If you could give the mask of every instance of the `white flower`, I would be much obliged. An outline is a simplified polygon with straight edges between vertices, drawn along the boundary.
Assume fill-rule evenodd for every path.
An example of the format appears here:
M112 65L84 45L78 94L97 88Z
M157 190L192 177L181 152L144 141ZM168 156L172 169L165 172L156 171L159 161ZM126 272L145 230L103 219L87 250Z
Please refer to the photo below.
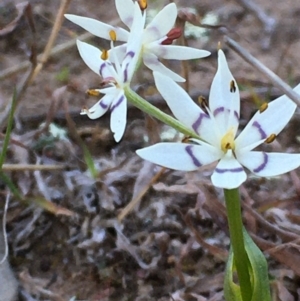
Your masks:
M136 30L133 26L141 26L143 31L141 54L144 62L146 66L154 71L160 72L176 81L185 81L183 78L166 67L159 61L159 58L166 59L185 60L205 57L211 54L207 51L184 46L170 45L172 41L180 36L179 29L172 29L177 17L177 8L174 2L164 7L145 28L145 20L146 10L143 11L143 22L133 22L136 17L133 13L136 2L129 0L115 0L116 7L120 18L130 31L124 29L116 26L112 26L93 19L70 14L66 14L65 17L74 23L80 26L94 35L106 39L110 39L109 33L112 29L116 32L117 40L127 42L129 37L133 35ZM126 43L115 48L119 60L125 53Z
M138 57L138 52L141 44L140 39L134 39L130 37L127 44L126 54L121 64L118 62L118 58L115 56L114 64L106 57L108 53L103 53L97 48L81 41L77 40L77 44L80 55L88 67L103 78L103 82L109 85L108 88L91 90L93 94L105 94L94 106L89 109L83 109L81 114L87 114L89 118L94 119L99 118L109 110L110 110L111 114L110 126L113 133L115 141L119 142L123 136L126 127L127 119L127 100L124 89L129 85L137 63ZM142 15L138 5L135 5L134 12L135 18L135 22L141 22L143 18L138 18L138 16L142 17ZM141 37L142 31L140 26L135 26L135 37ZM116 34L112 29L109 34L112 39L112 46Z
M237 188L247 179L243 166L257 176L266 177L279 175L299 167L300 163L300 154L270 153L252 150L263 142L271 142L281 131L295 112L296 106L288 97L284 95L269 103L267 108L263 111L258 111L243 130L236 138L239 123L240 111L240 100L238 87L228 67L223 51L219 49L218 69L213 81L209 98L209 107L206 112L196 105L183 89L170 79L158 73L154 73L155 82L158 89L167 102L175 117L189 128L195 131L203 140L191 139L192 144L178 143L160 143L137 151L138 155L144 159L165 167L178 170L189 171L196 170L203 165L218 161L217 165L212 175L211 179L214 186L229 189ZM300 84L294 89L300 94Z

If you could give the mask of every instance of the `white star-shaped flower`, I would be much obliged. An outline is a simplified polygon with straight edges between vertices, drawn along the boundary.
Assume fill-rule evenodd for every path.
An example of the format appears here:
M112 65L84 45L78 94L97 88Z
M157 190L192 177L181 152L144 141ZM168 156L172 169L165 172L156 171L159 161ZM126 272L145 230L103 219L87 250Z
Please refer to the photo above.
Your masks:
M208 51L183 46L171 45L172 41L180 36L179 29L172 29L175 23L177 16L177 8L174 2L164 7L145 28L145 17L142 22L134 22L135 17L133 13L135 4L132 0L115 0L116 7L121 20L129 29L129 31L119 27L110 25L91 18L83 17L66 13L65 17L74 23L80 26L94 35L106 39L110 39L109 32L113 29L116 33L118 41L128 42L129 36L134 35L136 25L141 26L143 30L141 54L145 65L152 70L159 72L179 82L186 80L163 65L158 58L165 59L184 60L200 58L210 55ZM118 58L121 60L125 53L127 43L115 48ZM146 14L146 8L143 12L144 18Z
M204 140L190 139L191 144L181 143L160 143L137 151L138 155L144 159L165 167L177 170L190 171L196 170L203 165L209 164L218 161L217 165L212 175L211 179L214 186L229 189L238 188L246 179L246 173L243 166L257 176L268 177L279 175L300 167L300 154L272 153L252 150L264 142L271 142L281 131L295 112L296 106L288 97L284 95L269 103L266 109L257 112L240 134L236 137L239 125L240 109L240 99L238 87L228 67L224 52L219 49L218 62L218 69L212 84L209 99L209 108L205 111L195 104L186 92L173 81L162 74L154 73L155 80L157 88L168 104L171 110L177 119L200 136ZM300 84L294 89L300 94Z
M115 141L119 142L123 136L126 127L127 119L127 100L124 89L129 85L135 69L138 60L139 50L141 46L140 38L142 34L138 22L143 22L143 18L139 6L136 4L134 8L135 23L134 27L135 29L134 36L130 36L127 44L125 57L120 64L116 56L113 63L106 57L107 53L101 51L97 48L89 44L77 40L77 44L80 55L89 68L102 77L103 82L109 85L107 88L99 89L95 89L91 91L94 94L105 94L94 106L89 109L83 109L81 113L82 115L86 114L89 118L94 119L99 118L109 110L111 113L110 126L113 133ZM109 35L112 40L112 47L117 33L112 29L109 34ZM116 53L111 53L112 57Z

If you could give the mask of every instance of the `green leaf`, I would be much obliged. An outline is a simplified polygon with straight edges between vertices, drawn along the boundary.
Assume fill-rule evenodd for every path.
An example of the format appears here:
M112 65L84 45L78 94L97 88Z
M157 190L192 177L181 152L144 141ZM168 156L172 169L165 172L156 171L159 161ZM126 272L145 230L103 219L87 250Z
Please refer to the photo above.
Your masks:
M245 229L243 227L243 233L246 252L249 260L249 271L251 279L252 289L252 294L251 301L271 301L270 286L268 272L267 262L263 254L253 241ZM234 281L234 277L236 270L234 264L234 254L231 248L226 268L224 284L224 293L226 301L242 301L240 286Z
M235 283L233 278L236 271L234 264L234 257L233 253L232 248L230 248L230 252L226 267L224 283L224 292L225 300L228 301L242 301L240 286Z
M250 273L252 281L253 287L253 293L251 301L271 301L270 286L268 271L267 261L266 261L265 257L261 251L257 246L244 228L243 231L246 251L250 262Z

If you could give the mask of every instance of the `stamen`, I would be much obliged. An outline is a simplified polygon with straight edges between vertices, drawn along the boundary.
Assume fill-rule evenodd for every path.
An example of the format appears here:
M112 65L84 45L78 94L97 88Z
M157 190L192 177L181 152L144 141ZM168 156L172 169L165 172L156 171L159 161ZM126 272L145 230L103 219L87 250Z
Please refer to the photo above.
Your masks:
M234 134L234 130L232 127L223 137L221 140L221 149L226 153L229 149L234 150L235 148Z
M271 143L276 139L277 135L273 133L273 134L270 135L270 136L264 141L269 144L270 143Z
M109 34L111 41L115 41L114 42L117 40L117 36L116 31L112 30L111 31L110 29Z
M197 98L199 99L197 100L199 104L202 109L207 110L208 106L208 103L205 97L201 95Z
M104 49L103 51L102 49L101 59L103 60L107 60L109 56L108 51L109 50Z
M235 91L236 93L236 86L234 80L231 80L230 85L230 92L234 93Z
M147 0L138 0L138 4L139 4L141 10L144 11L147 7Z
M191 137L192 136L184 136L181 142L184 143L188 143L191 141L189 141Z
M265 111L268 107L268 103L266 102L264 103L260 106L259 111L261 113Z
M219 40L217 47L218 50L221 50L222 48L221 42Z
M85 92L90 96L99 96L100 94L101 93L97 90L93 89L89 89Z

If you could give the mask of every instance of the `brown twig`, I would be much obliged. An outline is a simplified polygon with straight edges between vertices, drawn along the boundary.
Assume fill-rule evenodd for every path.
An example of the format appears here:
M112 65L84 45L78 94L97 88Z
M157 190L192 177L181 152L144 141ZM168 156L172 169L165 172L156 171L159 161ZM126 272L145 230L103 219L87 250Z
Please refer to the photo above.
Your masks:
M43 66L47 61L49 57L55 41L64 19L64 15L71 1L72 0L63 0L58 11L52 30L49 38L41 58L34 71L30 79L30 83L33 82L36 77L43 67Z
M61 4L49 39L44 51L41 57L41 62L37 63L36 43L36 39L35 35L36 31L32 14L31 7L28 3L26 10L26 15L32 34L33 42L32 42L30 59L31 67L27 74L23 77L21 81L18 85L16 91L16 107L19 104L21 97L28 87L32 82L35 78L49 57L52 48L64 18L64 14L71 0L64 0ZM4 111L0 117L0 131L6 126L10 110L11 110L11 104L6 106Z
M29 64L31 64L31 67L27 74L25 74L21 80L21 82L17 85L16 90L15 96L16 102L16 107L19 103L21 98L21 96L27 88L29 84L30 79L32 75L36 65L36 45L35 40L36 42L35 33L36 33L30 5L29 3L25 9L25 15L28 21L30 29L31 29L32 37L31 53L30 58ZM8 104L4 110L0 115L0 131L2 131L5 126L6 126L11 108L12 102Z
M264 40L263 40L261 45L263 49L267 49L270 47L271 41L271 37L276 28L277 22L275 19L267 15L264 10L257 5L253 0L236 0L237 2L256 17L263 26L264 34Z
M88 39L92 36L90 33L85 33L71 40L56 46L52 48L49 54L48 58L53 57L75 46L76 44L76 40L78 39L84 41ZM2 80L15 74L22 71L27 69L32 64L28 61L24 61L19 64L12 67L6 69L1 72L0 73L0 80ZM37 61L41 61L42 59L43 54L41 54L37 56Z
M65 165L48 165L30 164L3 164L2 169L4 171L37 171L35 170L43 171L65 170Z
M232 49L236 52L246 61L255 68L261 72L265 76L275 85L285 94L293 101L299 106L300 106L300 97L293 89L274 73L257 59L254 57L245 49L235 41L227 36L225 36L224 39L226 44Z
M163 168L153 176L148 184L146 185L145 186L136 197L137 198L132 199L128 204L121 212L118 216L118 221L121 222L133 209L150 188L162 175L165 172L166 168Z

